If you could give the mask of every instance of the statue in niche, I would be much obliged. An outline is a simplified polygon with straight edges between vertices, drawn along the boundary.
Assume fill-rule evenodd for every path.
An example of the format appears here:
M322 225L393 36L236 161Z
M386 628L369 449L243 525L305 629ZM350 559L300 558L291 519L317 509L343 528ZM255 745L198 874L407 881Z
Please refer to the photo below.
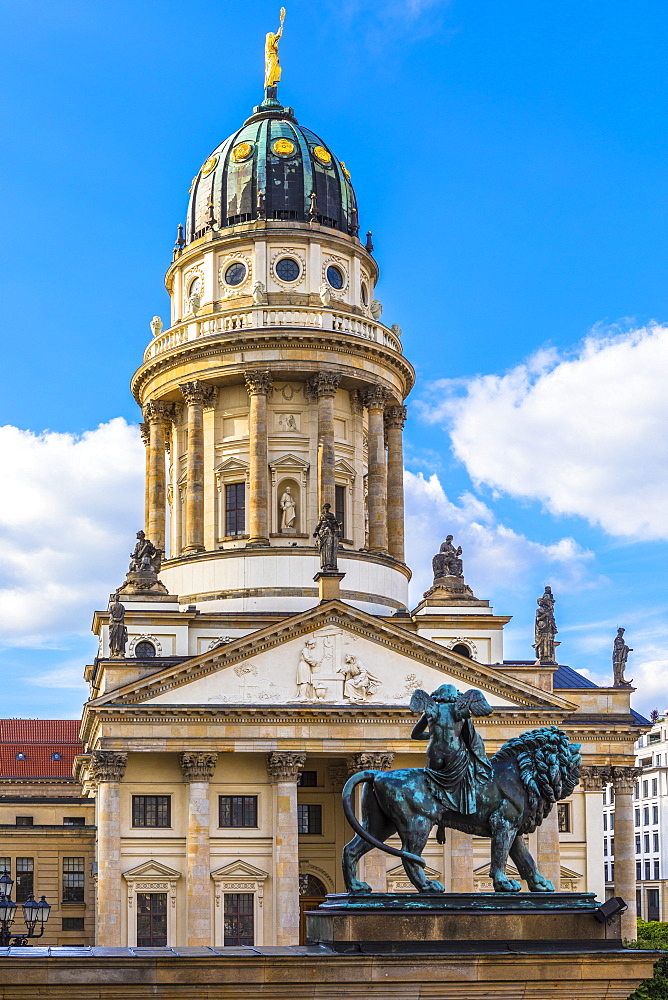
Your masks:
M124 605L120 602L118 592L112 596L112 602L109 608L110 619L109 626L109 642L110 656L113 658L124 658L128 637L127 629L124 623L125 609Z
M286 486L280 500L280 507L282 512L281 521L281 532L288 533L294 533L296 529L296 502L291 493L291 486Z
M342 674L344 679L343 692L343 698L355 703L366 702L381 687L381 682L369 672L362 662L356 655L349 653L344 656L344 664L337 669L337 673Z
M313 671L319 664L316 651L317 646L316 640L312 638L307 638L301 651L300 658L297 669L297 678L298 700L303 701L310 701L314 699Z
M624 678L624 672L629 652L634 651L626 643L623 637L625 629L620 627L617 631L617 635L614 640L612 657L613 667L613 687L632 687L633 680L629 681Z
M137 532L137 542L131 556L131 562L129 568L130 573L146 571L152 572L156 574L160 572L161 564L161 552L157 550L150 540L146 538L143 529Z
M433 558L432 564L434 577L434 581L440 578L451 576L459 577L463 579L463 562L461 558L462 552L461 546L455 548L452 535L448 535L445 541L441 544L439 552Z
M555 637L558 632L554 614L555 601L550 587L546 585L544 593L537 601L538 606L535 619L535 639L534 648L536 652L537 663L556 663L556 646L560 644L555 641Z
M338 572L338 565L337 561L341 526L332 512L330 503L324 503L320 519L313 534L317 541L320 553L321 572Z

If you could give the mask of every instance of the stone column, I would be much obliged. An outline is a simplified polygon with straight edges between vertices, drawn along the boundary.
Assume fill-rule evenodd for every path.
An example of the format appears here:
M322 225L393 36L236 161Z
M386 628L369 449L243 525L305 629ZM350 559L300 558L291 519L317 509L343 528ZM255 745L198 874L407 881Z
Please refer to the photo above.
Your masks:
M268 414L267 399L272 387L271 374L266 371L252 371L245 374L246 387L250 398L249 416L250 449L249 490L248 545L269 545L269 496L268 443Z
M447 831L446 837L450 839L451 869L451 893L470 893L474 891L474 880L473 837L465 833L452 829Z
M603 837L603 808L602 795L605 783L597 767L583 767L581 772L580 785L584 793L585 803L586 884L585 889L596 894L596 898L602 901L605 897L605 884L604 861L602 849Z
M151 454L150 449L150 424L143 422L139 424L142 441L145 447L145 486L144 525L144 530L147 531L150 517L150 506L149 481L151 469L150 458Z
M121 947L128 942L121 941L122 879L120 825L120 786L127 763L127 753L101 750L92 753L91 772L92 780L97 783L97 854L98 870L97 893L97 927L96 944L101 947Z
M297 780L306 760L305 752L269 752L266 760L268 773L272 782L276 785L274 827L274 874L273 895L276 936L275 944L279 946L290 946L299 944L299 923L300 919L297 799Z
M621 933L622 939L634 940L637 936L636 893L633 811L633 791L636 778L641 774L641 770L634 767L610 767L610 776L615 792L614 869L614 895L622 897L629 907L621 917Z
M164 552L165 548L166 500L166 466L165 453L167 438L168 421L173 405L164 402L150 401L144 407L144 418L148 427L149 445L148 443L146 494L145 503L146 517L145 532L156 548Z
M369 884L374 892L386 892L387 874L388 861L390 857L386 853L374 848L361 859L358 876ZM363 770L387 771L391 769L395 755L393 751L372 751L356 753L345 758L349 776ZM357 794L355 807L358 818L361 814L361 794ZM361 791L358 785L357 793Z
M374 386L365 391L365 402L368 412L368 505L369 527L369 551L386 555L388 546L387 535L387 467L385 455L384 422L384 407L390 393L384 387Z
M547 817L544 818L542 824L536 829L537 839L537 865L541 874L553 883L556 891L560 891L560 877L561 869L557 806L555 802Z
M387 508L388 548L391 556L401 562L405 560L404 545L404 482L402 429L408 412L404 405L390 405L385 412L385 421L388 447L387 460Z
M187 862L187 945L191 947L207 947L213 944L211 921L210 803L209 798L209 783L214 771L218 755L214 752L184 752L179 755L183 779L189 783L188 829L186 846Z
M198 380L182 383L179 387L187 404L187 427L188 431L187 454L187 483L185 521L185 544L183 553L204 551L204 458L203 407L214 390Z
M334 433L334 400L341 378L340 374L322 371L311 377L309 381L309 389L312 395L317 397L318 407L318 508L321 509L324 503L329 503L335 512L335 460Z

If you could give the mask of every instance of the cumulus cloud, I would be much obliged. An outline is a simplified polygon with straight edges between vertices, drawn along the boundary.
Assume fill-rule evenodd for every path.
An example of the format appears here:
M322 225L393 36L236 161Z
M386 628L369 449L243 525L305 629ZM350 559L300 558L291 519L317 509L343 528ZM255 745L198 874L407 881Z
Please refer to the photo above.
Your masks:
M580 516L614 536L636 540L668 539L666 500L668 493L668 394L665 387L668 368L668 327L652 325L628 332L609 334L594 331L571 356L545 349L503 375L483 375L467 380L442 380L431 385L438 402L422 401L422 415L432 422L442 422L450 432L454 453L465 465L472 480L511 496L539 500L551 514Z
M0 458L3 470L3 488L0 492L0 637L5 645L58 645L65 635L88 632L92 609L105 606L110 590L122 582L135 532L143 521L143 448L137 428L118 418L80 435L50 432L36 434L11 426L0 427Z
M573 538L565 537L550 545L533 541L498 521L494 512L474 494L465 493L455 502L448 498L437 475L426 476L405 471L407 558L416 572L412 583L412 600L415 604L431 583L431 559L446 535L451 533L464 550L466 579L478 595L486 596L501 589L513 588L540 568L545 582L558 588L591 586L593 582L590 564L594 555L579 545Z

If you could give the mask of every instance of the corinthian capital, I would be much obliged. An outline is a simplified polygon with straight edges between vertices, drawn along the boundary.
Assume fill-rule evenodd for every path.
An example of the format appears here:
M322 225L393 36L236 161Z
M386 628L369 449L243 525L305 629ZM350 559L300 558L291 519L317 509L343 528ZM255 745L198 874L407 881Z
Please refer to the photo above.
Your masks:
M403 429L405 421L407 417L407 408L402 405L391 405L385 409L385 420L387 427Z
M386 403L391 397L389 390L382 386L372 386L367 389L364 394L364 401L367 409L384 409Z
M634 782L642 773L642 768L638 768L630 766L624 767L613 766L609 769L610 773L610 779L615 789L616 794L621 793L632 793L634 788Z
M150 428L148 423L142 421L139 425L141 437L143 442L145 446L148 446L150 442Z
M334 397L341 381L341 374L333 372L322 371L312 375L308 381L308 386L309 394L313 397Z
M272 781L276 782L281 781L292 781L296 782L304 766L306 758L306 752L271 752L267 754L266 762L267 770Z
M184 779L189 782L202 781L208 781L212 778L215 768L218 756L217 752L182 752L180 755L180 765Z
M161 421L165 422L172 417L173 404L165 401L148 401L143 408L144 421L148 423Z
M395 754L391 751L366 751L351 755L346 758L346 765L350 776L363 770L367 770L386 771L391 769Z
M200 404L207 406L213 405L217 391L216 386L209 386L199 380L193 380L179 385L179 388L186 401L189 405Z
M244 374L245 378L246 388L249 396L258 395L268 395L272 389L272 379L269 371L251 371Z
M122 780L127 763L127 753L121 752L101 750L97 750L92 752L91 767L91 775L94 781L99 782L118 782Z
M596 766L589 766L581 768L580 783L585 791L602 791L611 780L609 769Z

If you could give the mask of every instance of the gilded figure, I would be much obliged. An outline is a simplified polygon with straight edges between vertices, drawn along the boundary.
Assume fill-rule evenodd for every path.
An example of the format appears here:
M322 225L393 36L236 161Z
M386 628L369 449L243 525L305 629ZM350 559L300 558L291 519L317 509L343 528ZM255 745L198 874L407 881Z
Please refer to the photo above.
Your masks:
M285 8L282 7L280 13L280 26L278 32L268 32L266 36L265 51L265 88L276 87L281 78L281 69L278 50L279 42L283 32L283 27L285 16Z

